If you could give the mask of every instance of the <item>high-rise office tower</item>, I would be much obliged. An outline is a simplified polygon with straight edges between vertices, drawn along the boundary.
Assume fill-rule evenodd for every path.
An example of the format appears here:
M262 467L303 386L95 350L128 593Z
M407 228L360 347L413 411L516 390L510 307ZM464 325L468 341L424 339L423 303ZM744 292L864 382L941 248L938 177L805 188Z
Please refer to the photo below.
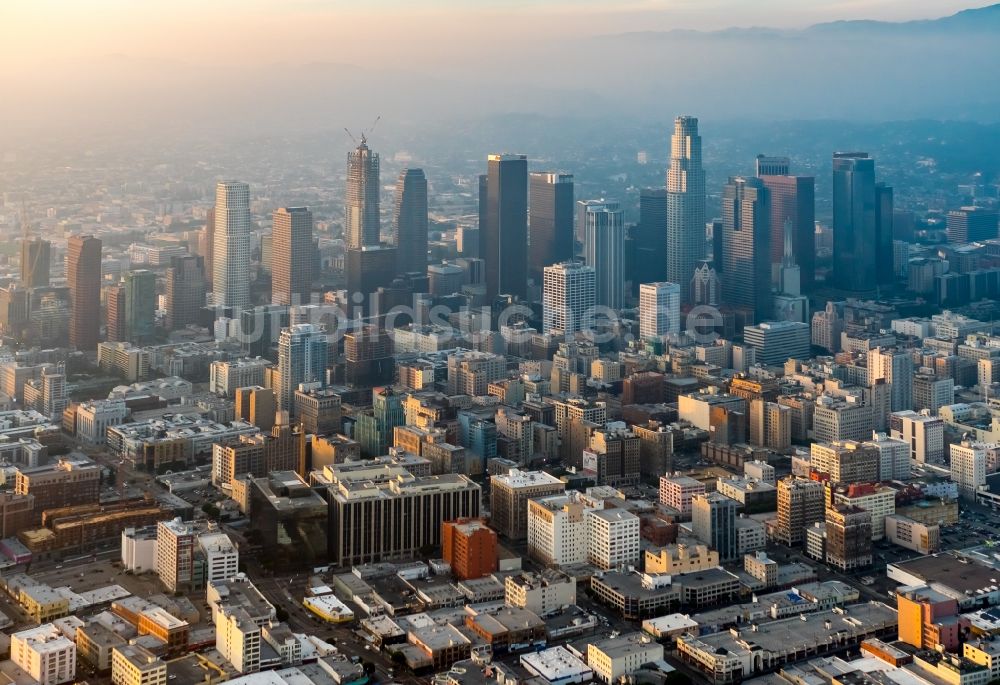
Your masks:
M69 341L71 346L82 351L94 351L99 341L100 319L100 288L102 273L101 267L102 241L90 235L70 236L67 243L66 274L72 302L69 331Z
M428 205L427 180L422 168L403 169L397 179L393 226L394 242L397 252L397 273L415 272L423 274L427 269L428 235Z
M126 301L125 287L123 283L119 283L107 288L105 295L106 325L105 336L108 342L124 342L128 340L128 336L125 301Z
M205 305L204 256L171 256L170 266L167 271L165 291L166 327L168 331L177 330L198 322L200 309Z
M250 306L249 283L250 257L250 228L249 185L235 180L217 183L216 190L215 220L213 252L213 274L214 302L216 306L230 307L238 311Z
M815 281L815 178L810 176L788 176L787 157L784 166L766 163L770 158L764 158L764 164L758 156L758 176L769 190L771 203L771 261L773 270L783 263L786 225L790 222L791 248L795 263L799 268L801 276L801 292L808 293L813 289ZM783 170L787 173L781 174L760 172L773 172Z
M998 210L989 208L973 206L968 206L955 210L949 211L947 217L947 237L949 243L962 244L998 238ZM22 250L22 264L24 259Z
M624 307L625 282L628 277L625 273L624 266L625 233L624 214L617 201L594 200L578 202L579 220L584 227L584 250L585 262L595 270L596 278L596 296L597 304L618 310Z
M875 172L875 161L866 153L851 152L847 153L835 153L833 157L833 269L836 286L844 291L863 292L875 290L877 283L877 248Z
M691 283L697 263L706 256L705 231L705 175L702 167L701 138L698 132L698 119L690 116L676 117L674 131L671 140L671 157L667 177L667 281L680 284L682 291L682 302L691 303Z
M215 220L215 207L210 207L206 213L206 223L201 233L199 244L199 251L204 260L203 265L203 269L206 292L213 292L214 264Z
M637 292L640 283L666 282L668 253L667 236L667 192L665 188L645 188L640 191L639 206L639 222L632 227L631 237L633 246L632 259L633 292Z
M582 329L588 310L592 309L596 301L596 278L594 268L579 262L569 261L545 267L543 289L543 333L547 335L552 334L561 334L571 336Z
M639 291L639 321L640 337L645 340L671 335L676 336L680 334L680 285L666 282L641 283Z
M298 324L282 330L278 346L278 379L279 385L277 392L278 408L289 413L290 418L295 416L294 393L300 384L317 382L325 385L325 373L328 356L328 337L322 329L312 324Z
M21 263L20 267L21 281L20 285L24 288L43 287L50 284L50 260L51 246L50 242L39 237L24 238L21 243Z
M876 256L876 280L879 285L891 285L894 281L893 257L894 253L893 222L894 218L893 199L893 188L883 183L876 183L875 190Z
M126 334L129 341L136 344L141 344L147 341L153 336L157 296L156 289L156 278L155 273L149 270L141 269L127 272L124 277Z
M527 293L527 276L528 235L527 231L528 167L526 155L492 154L488 158L488 172L485 183L486 197L485 206L480 196L480 212L481 224L480 239L481 253L485 263L487 301L491 301L499 294L512 295L525 298ZM480 192L485 188L480 178Z
M724 188L722 202L723 224L723 303L744 312L757 323L768 320L772 313L770 245L770 197L763 181L757 178L732 177Z
M760 178L767 176L787 176L790 171L790 160L788 157L770 156L758 154L755 161L755 175Z
M308 304L310 300L310 294L313 277L313 214L307 207L287 207L278 209L273 213L272 234L272 258L271 263L272 285L272 303L281 305Z
M364 246L378 245L380 241L380 206L379 155L368 148L366 138L362 136L361 142L356 149L348 153L348 162L345 210L344 238L348 248L360 248Z
M537 284L543 281L545 267L574 259L574 184L572 175L549 172L532 172L529 177L529 276Z

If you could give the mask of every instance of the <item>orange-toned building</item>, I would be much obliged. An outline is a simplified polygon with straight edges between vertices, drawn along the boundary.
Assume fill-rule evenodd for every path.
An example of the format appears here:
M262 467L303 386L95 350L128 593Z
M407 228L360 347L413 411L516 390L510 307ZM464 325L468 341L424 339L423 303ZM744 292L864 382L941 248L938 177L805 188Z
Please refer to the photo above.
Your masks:
M958 616L958 606L956 600L925 585L903 587L897 590L897 600L899 635L899 640L920 649L936 650L940 646L949 651L956 651L960 645L961 627Z
M483 577L497 570L497 534L481 519L459 519L442 523L442 556L451 566L456 577L463 580Z

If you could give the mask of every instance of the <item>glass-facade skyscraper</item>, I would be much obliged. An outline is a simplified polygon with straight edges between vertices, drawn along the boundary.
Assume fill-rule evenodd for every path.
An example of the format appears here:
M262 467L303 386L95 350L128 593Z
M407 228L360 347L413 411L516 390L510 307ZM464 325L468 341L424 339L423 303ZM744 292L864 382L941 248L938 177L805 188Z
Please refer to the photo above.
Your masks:
M529 262L529 276L537 284L542 283L545 267L573 259L574 253L574 184L572 175L549 172L531 172L529 179L529 227L530 239Z
M681 284L682 302L691 303L691 283L697 263L706 257L705 224L705 175L702 166L702 153L701 138L698 132L698 119L690 116L676 117L674 132L671 139L671 153L667 179L667 281Z
M625 272L624 254L625 242L624 214L617 201L594 200L578 202L579 221L584 226L584 254L586 264L595 270L596 278L596 304L618 310L624 307L625 282L628 278Z
M282 330L278 346L278 362L279 384L277 396L279 410L288 411L290 417L296 415L294 404L294 393L300 384L317 382L325 385L325 372L328 356L328 337L321 328L312 324L298 324Z
M485 204L480 196L480 245L485 267L486 297L490 302L499 294L513 295L524 299L527 293L528 220L528 168L526 155L502 154L491 154L488 158L488 172L484 183L480 181L480 192L486 191Z
M724 188L722 203L723 252L722 303L742 311L756 323L768 320L772 312L770 239L771 233L769 192L760 178L732 177Z
M398 274L413 272L424 274L427 270L428 238L428 205L427 180L422 168L403 169L397 180L393 226Z
M865 292L875 290L877 283L877 256L878 246L876 224L875 162L866 152L834 153L833 160L833 271L835 285L840 289L851 292Z

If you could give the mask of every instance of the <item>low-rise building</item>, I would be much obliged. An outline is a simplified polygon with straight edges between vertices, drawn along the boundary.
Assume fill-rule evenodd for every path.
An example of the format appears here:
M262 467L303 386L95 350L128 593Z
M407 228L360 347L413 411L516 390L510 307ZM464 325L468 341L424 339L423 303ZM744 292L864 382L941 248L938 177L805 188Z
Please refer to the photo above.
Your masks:
M587 647L587 663L593 670L595 679L606 684L618 682L619 678L634 672L645 664L663 659L664 653L663 646L643 633L635 632L595 641Z
M151 651L139 645L128 644L117 646L113 649L112 664L112 684L117 685L167 685L167 664Z
M523 572L508 576L504 579L505 589L505 602L511 606L526 609L542 616L559 609L563 606L576 604L576 581L565 574L553 571L545 571L540 573Z
M15 633L10 636L10 659L39 685L57 685L71 681L75 678L77 653L75 643L66 638L51 622L31 629Z

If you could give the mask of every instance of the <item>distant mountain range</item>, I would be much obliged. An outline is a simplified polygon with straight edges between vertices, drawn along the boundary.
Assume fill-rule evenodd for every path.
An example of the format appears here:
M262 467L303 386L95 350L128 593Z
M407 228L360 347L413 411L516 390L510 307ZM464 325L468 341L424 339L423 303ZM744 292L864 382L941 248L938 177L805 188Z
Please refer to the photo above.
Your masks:
M735 27L713 31L702 31L687 29L677 29L666 31L643 31L614 34L618 36L643 37L707 37L711 36L726 37L794 37L798 36L850 34L856 36L862 33L867 35L876 34L903 36L923 36L936 33L956 33L960 32L991 33L1000 31L1000 3L982 7L966 9L951 15L934 19L893 22L870 20L840 20L816 24L803 29L784 29L765 27Z

